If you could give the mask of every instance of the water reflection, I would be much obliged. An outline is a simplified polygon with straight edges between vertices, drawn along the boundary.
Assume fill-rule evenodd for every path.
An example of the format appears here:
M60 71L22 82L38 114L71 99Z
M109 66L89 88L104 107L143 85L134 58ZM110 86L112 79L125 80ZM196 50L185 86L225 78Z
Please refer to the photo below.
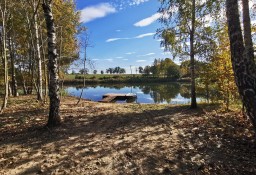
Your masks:
M176 83L171 83L173 84L154 84L150 86L145 86L141 87L141 91L145 94L149 94L155 103L171 103L172 99L175 99L178 94L179 94L180 90L180 84Z
M107 93L133 93L137 94L136 103L152 103L175 104L186 104L190 103L190 86L186 84L172 83L162 83L160 84L135 84L131 85L127 84L120 84L110 85L106 84L102 85L90 85L85 87L83 92L82 98L89 99L93 101L97 101L101 100L103 95ZM82 90L82 86L78 87L66 87L66 92L70 95L79 97ZM198 101L203 100L200 98L198 98Z

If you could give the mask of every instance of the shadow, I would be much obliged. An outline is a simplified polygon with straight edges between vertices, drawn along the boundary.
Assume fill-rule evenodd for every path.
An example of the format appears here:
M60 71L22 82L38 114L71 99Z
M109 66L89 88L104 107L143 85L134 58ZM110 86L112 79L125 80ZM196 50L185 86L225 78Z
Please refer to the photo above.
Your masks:
M200 117L183 124L182 133L178 135L179 140L181 140L179 147L176 151L177 158L170 158L171 163L178 160L176 159L181 159L183 161L178 161L177 168L172 169L173 174L188 174L192 172L196 174L238 174L236 175L245 174L256 174L256 161L255 157L256 153L256 146L253 140L253 130L250 123L236 113L219 114L205 117ZM185 165L185 169L179 169Z
M5 174L43 174L129 174L201 174L251 174L256 172L255 168L256 160L256 151L250 148L252 139L250 135L243 135L251 131L245 131L246 121L242 120L238 121L235 114L226 117L214 115L214 108L210 108L206 110L207 106L196 110L188 110L188 106L175 106L171 107L167 106L158 110L154 109L154 105L149 105L142 107L137 104L130 106L122 106L122 109L129 108L126 112L119 110L118 105L110 105L105 107L83 103L75 109L70 104L66 104L70 107L61 110L63 121L61 127L52 129L44 128L42 122L26 125L26 129L15 131L4 132L0 134L0 143L1 147L0 152L3 156L0 165L0 173ZM44 115L44 111L39 111L42 119ZM28 113L34 113L34 111L25 111Z

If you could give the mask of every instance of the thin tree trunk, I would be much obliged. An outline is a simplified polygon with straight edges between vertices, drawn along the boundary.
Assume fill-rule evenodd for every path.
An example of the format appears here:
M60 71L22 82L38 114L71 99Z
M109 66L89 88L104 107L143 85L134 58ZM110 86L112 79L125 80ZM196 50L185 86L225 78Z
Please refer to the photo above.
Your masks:
M43 63L44 67L43 65L44 73L44 81L45 79L44 84L45 88L44 91L45 89L44 94L44 102L48 101L47 100L47 97L48 93L47 95L48 80L49 78L48 73L46 68L47 68L46 62L45 51L43 37L43 35L42 28L40 34L41 38L42 52L43 57L43 61L44 65Z
M77 103L77 106L79 104L82 97L85 86L85 74L86 60L86 46L85 49L85 54L84 65L83 78L83 88L80 95L79 99Z
M15 53L14 55L15 50L14 52L15 48L14 50L14 44L11 37L10 39L9 37L9 48L10 52L11 64L11 72L12 78L11 87L13 96L16 97L18 96L17 89L16 73L15 70L14 61Z
M195 109L193 108L197 108L196 95L195 78L195 62L194 55L195 57L194 48L194 42L195 26L195 0L193 0L192 5L192 18L191 23L190 40L190 57L191 79L191 104L190 108Z
M4 7L5 5L4 9L1 7L0 7L2 19L2 33L3 55L2 55L4 62L4 79L5 87L5 91L2 107L0 112L1 114L6 107L7 107L8 97L8 83L9 85L8 80L8 63L6 49L7 49L6 46L6 25L5 21L6 17L6 3L8 2L4 1Z
M43 89L42 91L42 65L40 49L39 38L38 26L37 19L37 8L34 0L33 4L34 12L34 28L35 32L36 48L36 53L38 65L38 75L37 80L38 80L37 82L38 86L37 84L38 89L37 94L37 99L40 101L42 101L42 95L43 97L42 93Z
M24 95L27 95L29 93L27 92L26 82L24 77L22 73L22 69L21 66L18 67L20 68L21 79L22 79L23 93L24 93ZM23 69L24 69L24 65L23 65ZM24 63L23 63L24 64Z
M84 53L83 68L84 69L83 74L83 88L82 90L78 101L77 104L78 105L83 95L83 92L85 88L85 80L86 70L85 72L86 68L87 53L87 47L90 47L89 41L89 37L87 33L85 33L86 39L85 37L84 44L84 50L85 48Z
M28 12L26 12L26 16L27 26L29 30L30 37L30 41L28 42L29 54L28 53L29 61L29 73L31 77L30 86L29 88L28 86L28 94L32 94L33 93L34 75L35 70L34 69L34 62L36 59L36 55L35 50L36 50L34 42L34 36L32 30L33 32L33 29L31 25L31 20L29 18Z
M10 84L10 80L8 83L8 93L9 97L12 97L13 96L12 91L11 85Z
M34 56L34 48L32 42L34 41L29 41L32 43L28 44L29 52L28 57L29 55L29 69L30 81L29 85L28 94L32 94L33 92L33 88L34 84L33 86L34 82L33 83L34 79L34 71L35 73L34 68L34 59L32 58L36 58Z
M62 94L63 86L64 77L62 78L60 73L61 63L62 48L62 26L60 26L60 45L59 50L58 63L57 61L58 65L58 74L61 80L60 83L61 84L60 89L60 100L62 98Z
M58 62L58 74L60 77L60 72L61 64L60 64L62 53L62 35L63 31L62 30L62 26L60 26L61 30L60 35L61 39L60 37L60 46L59 51L59 55L58 59L59 57Z
M245 106L248 116L252 122L256 135L256 68L253 57L246 56L246 50L244 46L242 32L239 17L238 4L238 0L226 0L226 7L228 23L229 36L230 40L231 56L232 65L234 72L235 76L235 80L240 94L242 98L242 101Z
M248 0L242 0L243 12L243 21L244 35L244 39L246 54L245 52L246 56L250 57L254 57L254 52L252 39L251 28L251 22L250 18L249 7Z
M45 17L46 24L47 28L48 44L48 55L49 63L48 61L49 79L49 87L50 107L49 116L47 126L50 127L56 126L60 124L61 122L60 114L59 106L60 108L59 90L59 86L58 69L57 60L58 54L57 56L56 41L56 37L54 21L52 11L51 1L49 2L48 0L44 0L43 4L42 5Z

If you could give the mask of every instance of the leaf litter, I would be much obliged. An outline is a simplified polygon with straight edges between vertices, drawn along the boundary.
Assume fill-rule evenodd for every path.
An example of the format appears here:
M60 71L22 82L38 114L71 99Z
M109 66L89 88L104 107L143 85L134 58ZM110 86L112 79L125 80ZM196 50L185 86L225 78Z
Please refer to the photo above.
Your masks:
M61 126L53 129L45 128L48 113L47 104L40 104L36 101L34 96L21 96L17 98L11 98L10 106L0 117L0 174L80 174L107 174L111 175L128 174L222 174L256 174L256 149L251 125L238 111L223 112L213 105L203 105L197 110L189 110L187 106L160 105L148 104L119 104L90 102L83 100L77 106L75 97L63 97L61 104L61 116L63 121Z

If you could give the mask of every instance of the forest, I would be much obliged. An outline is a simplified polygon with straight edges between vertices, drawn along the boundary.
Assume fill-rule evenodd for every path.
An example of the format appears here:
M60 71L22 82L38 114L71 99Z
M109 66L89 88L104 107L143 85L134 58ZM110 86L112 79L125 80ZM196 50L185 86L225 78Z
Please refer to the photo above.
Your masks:
M81 12L77 7L77 2L72 0L0 0L0 174L141 174L256 174L256 107L255 20L256 2L252 0L159 0L159 6L154 7L161 27L155 29L155 36L160 42L159 48L171 53L172 57L155 58L151 65L139 66L139 59L133 73L131 65L126 69L114 62L112 66L100 71L92 68L93 75L88 75L89 69L84 66L88 62L94 66L87 57L88 41L81 36L87 35L88 27L81 22ZM123 93L124 89L131 95L136 89L136 98L152 98L152 103L148 104L134 100L130 103L117 102L103 103L89 99L85 95L97 96L106 88ZM71 72L69 68L79 60L80 67L79 73ZM69 93L67 89L71 89L80 95ZM131 40L128 38L115 38L114 40ZM178 103L186 98L189 103ZM98 94L90 89L99 89ZM175 63L178 57L180 64ZM132 2L143 3L131 0Z

